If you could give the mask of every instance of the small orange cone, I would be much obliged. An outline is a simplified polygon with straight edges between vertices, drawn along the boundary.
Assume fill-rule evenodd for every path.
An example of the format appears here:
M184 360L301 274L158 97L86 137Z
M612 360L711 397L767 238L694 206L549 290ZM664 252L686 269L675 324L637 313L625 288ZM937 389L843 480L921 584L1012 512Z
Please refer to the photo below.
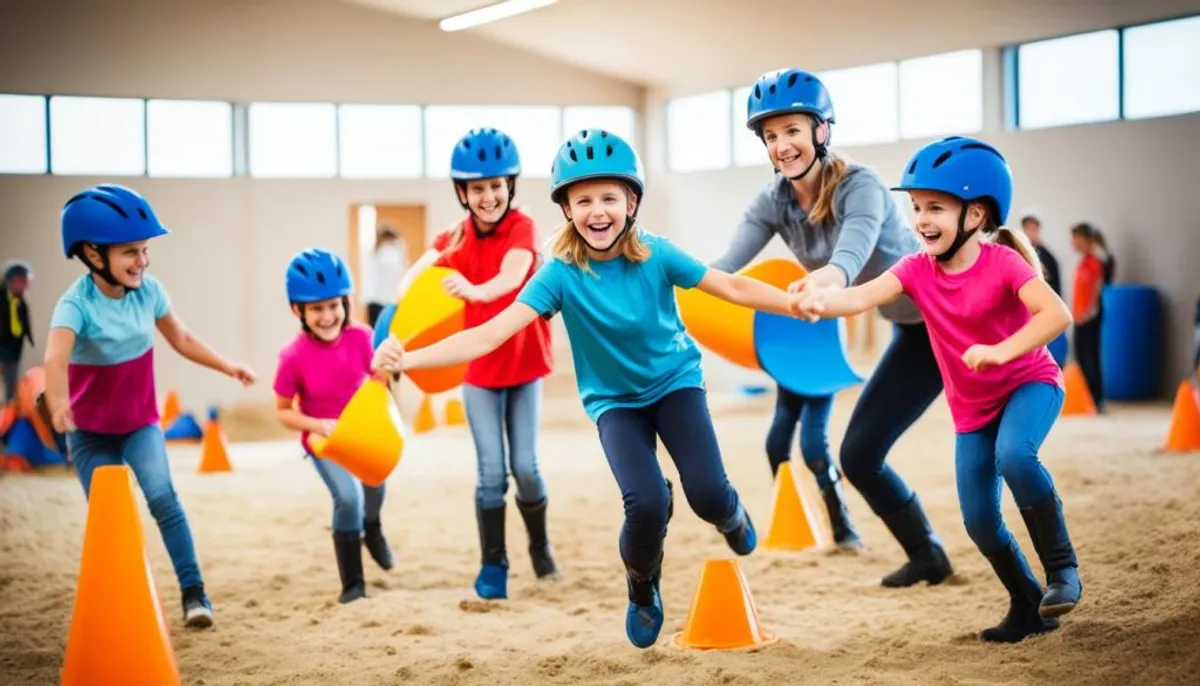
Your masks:
M433 430L436 426L436 422L432 408L430 396L425 395L421 403L413 424L413 431L416 433L425 433Z
M144 538L134 496L129 468L122 466L99 466L93 473L77 588L62 673L61 686L163 686L181 683L172 645L144 548Z
M769 517L770 528L763 545L765 549L796 552L815 547L824 547L828 544L818 515L813 512L797 486L793 474L790 460L781 464L776 476L771 513Z
M169 391L164 400L161 414L160 423L161 428L166 429L178 418L181 413L181 405L176 391Z
M456 398L452 398L447 402L445 410L446 420L446 425L451 426L461 426L466 424L467 422L462 401Z
M1064 402L1061 413L1062 416L1095 416L1097 412L1094 402L1081 369L1076 362L1069 362L1064 370L1065 394Z
M1191 382L1186 380L1180 384L1177 391L1171 420L1166 441L1163 450L1169 452L1186 452L1200 450L1200 410L1197 406Z
M703 568L683 630L674 636L675 644L681 647L704 650L732 650L758 647L774 641L775 637L767 633L762 627L747 583L735 559L707 559Z
M231 472L232 468L228 456L226 437L217 419L217 413L215 409L210 409L210 416L204 427L201 445L201 454L198 472L203 473L210 473Z

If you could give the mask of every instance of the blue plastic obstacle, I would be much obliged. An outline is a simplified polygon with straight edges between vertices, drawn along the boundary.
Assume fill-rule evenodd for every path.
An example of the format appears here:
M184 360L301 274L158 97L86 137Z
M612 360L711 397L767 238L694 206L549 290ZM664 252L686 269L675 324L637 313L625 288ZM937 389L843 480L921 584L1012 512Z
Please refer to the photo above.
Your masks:
M30 421L26 419L18 419L12 426L4 438L6 446L5 450L8 454L22 457L33 467L66 464L66 459L57 451L44 445Z
M200 426L192 413L182 413L171 425L164 433L164 438L168 440L193 440L197 441L201 440L203 433Z
M756 312L754 319L754 341L759 365L779 384L791 392L806 396L820 396L831 395L862 382L863 378L851 367L846 356L843 335L844 320L838 319L823 319L814 323L770 313Z
M1068 355L1068 341L1067 334L1064 332L1048 344L1047 347L1053 358L1060 368L1065 366Z
M1124 401L1153 399L1159 396L1164 348L1162 313L1158 291L1153 286L1121 284L1106 287L1102 294L1104 317L1101 327L1101 363L1105 399Z

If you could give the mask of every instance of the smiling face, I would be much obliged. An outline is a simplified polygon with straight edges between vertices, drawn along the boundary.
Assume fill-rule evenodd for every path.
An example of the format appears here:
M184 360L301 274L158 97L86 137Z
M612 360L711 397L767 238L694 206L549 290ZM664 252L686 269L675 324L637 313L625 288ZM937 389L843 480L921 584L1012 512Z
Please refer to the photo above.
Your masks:
M480 223L484 224L490 227L498 223L508 209L510 194L508 179L503 177L496 177L487 179L473 180L465 183L465 193L461 185L458 190L460 201L465 203Z
M108 263L110 272L119 285L129 289L138 289L142 284L143 274L150 264L147 240L99 247L99 250L106 250ZM101 253L91 246L85 245L83 249L85 259L98 268L103 264Z
M812 118L805 114L788 114L769 118L764 121L762 128L762 138L766 146L771 163L785 176L792 178L804 173L816 158L816 150L813 143L814 124ZM822 124L816 127L817 141L822 142L828 139L828 125Z
M911 194L914 210L916 214L914 228L927 253L934 256L943 255L951 246L957 237L959 217L962 211L962 201L943 192L913 190ZM964 230L981 227L986 217L986 210L981 203L970 203L964 225Z
M322 341L330 342L336 340L343 330L343 325L346 319L346 312L343 298L339 297L310 303L292 305L293 312L303 320L312 334Z
M573 223L578 234L593 251L602 252L612 247L624 229L627 220L636 210L637 197L631 193L626 185L612 180L580 181L567 189L567 203L564 207L564 212Z

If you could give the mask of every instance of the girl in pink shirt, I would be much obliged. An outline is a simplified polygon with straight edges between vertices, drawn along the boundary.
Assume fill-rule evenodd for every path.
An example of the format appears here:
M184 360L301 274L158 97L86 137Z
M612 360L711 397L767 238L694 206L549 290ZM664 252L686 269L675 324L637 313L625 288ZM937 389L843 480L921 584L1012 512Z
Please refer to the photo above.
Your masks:
M1045 346L1070 326L1072 314L1042 278L1035 251L1022 236L1002 227L1012 202L1012 177L1005 159L990 145L970 138L948 137L925 146L911 158L898 189L910 192L916 213L916 230L926 250L905 257L877 279L849 289L826 289L798 296L794 311L809 318L845 316L872 309L906 294L919 306L927 324L956 430L956 476L961 508L967 531L1010 594L1010 609L999 625L982 631L983 641L1012 642L1057 628L1057 617L1075 608L1082 591L1077 562L1054 483L1036 454L1060 413L1064 395L1060 370ZM1047 575L1047 587L1043 590L1001 517L1000 478L1012 492Z
M281 351L274 383L279 421L287 428L301 432L301 441L333 499L333 539L342 587L339 602L347 603L366 596L362 560L363 544L380 567L388 571L394 565L393 555L381 529L380 515L386 486L369 487L336 463L312 455L308 442L310 435L328 436L341 412L374 369L371 329L349 322L349 295L354 291L348 267L339 256L321 249L309 249L298 254L290 263L286 275L287 295L293 311L300 320L302 331Z

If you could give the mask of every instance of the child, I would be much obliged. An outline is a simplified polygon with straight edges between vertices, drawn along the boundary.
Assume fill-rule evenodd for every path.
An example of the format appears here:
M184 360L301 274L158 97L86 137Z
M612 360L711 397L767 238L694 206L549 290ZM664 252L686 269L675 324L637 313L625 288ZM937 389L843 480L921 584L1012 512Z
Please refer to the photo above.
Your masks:
M707 268L665 239L634 226L644 187L642 168L636 152L621 137L597 128L576 134L561 147L551 169L551 199L561 206L567 221L553 239L553 259L540 269L509 307L481 326L471 328L425 348L405 353L393 338L380 347L386 369L417 369L454 364L484 356L539 318L548 319L561 311L571 344L580 395L587 413L597 425L600 441L623 497L625 516L619 547L625 566L629 602L626 619L626 634L632 644L643 649L655 643L665 618L659 588L666 528L672 509L671 492L656 460L656 435L661 438L678 469L688 502L699 517L714 525L737 555L749 555L757 545L754 527L726 475L705 397L699 350L685 330L677 310L673 287L697 288L730 302L780 313L788 312L788 294L761 282Z
M35 345L28 313L28 307L24 297L29 282L33 277L33 270L29 264L21 260L12 260L4 265L2 281L0 285L0 300L4 305L4 325L0 327L0 369L5 387L4 403L11 403L16 395L21 357L26 339L31 347Z
M1088 223L1080 223L1071 228L1072 246L1081 257L1075 273L1073 300L1076 357L1098 412L1104 412L1104 395L1101 359L1102 297L1103 288L1110 279L1107 253L1101 246L1103 241L1098 230Z
M1032 248L1019 234L1001 227L1008 216L1012 193L1011 173L1003 157L988 144L968 138L950 136L925 146L912 157L898 189L910 192L917 215L916 230L927 254L911 254L871 282L848 289L824 289L798 296L797 311L806 317L851 315L908 295L920 308L929 327L956 430L956 474L961 507L967 531L1010 594L1010 611L999 625L981 632L984 641L1012 642L1057 628L1056 616L1069 612L1079 600L1082 589L1075 556L1053 481L1036 454L1058 415L1063 401L1062 375L1045 346L1070 325L1069 311L1043 279ZM1048 577L1044 593L1001 517L999 480L1001 476L1011 489ZM983 241L979 234L996 238Z
M506 497L510 464L516 487L515 502L528 532L530 557L537 579L561 578L548 541L546 521L547 494L537 461L536 446L544 378L552 369L550 324L546 319L535 319L492 352L472 361L467 368L462 394L477 454L477 478L475 506L482 558L474 589L482 599L506 599L508 566L505 536ZM445 280L446 292L465 300L465 327L481 326L511 305L539 266L536 231L532 218L511 206L521 165L517 148L508 135L490 128L469 131L453 148L450 175L460 202L468 214L457 227L441 234L403 279L402 290L430 265L449 267L460 273ZM376 339L384 339L392 321L389 315L377 329Z
M128 464L157 523L180 585L186 626L202 628L213 625L212 606L205 592L188 521L173 487L163 434L159 426L154 374L154 328L176 352L192 362L223 373L249 386L256 380L252 370L223 359L189 331L173 311L165 287L145 270L150 266L148 240L168 233L145 198L122 185L102 184L76 194L65 205L60 216L64 255L80 259L91 272L74 281L58 302L52 315L45 359L46 390L45 397L55 431L66 433L70 458L87 496L94 470L99 466Z
M385 494L385 485L370 488L338 464L313 455L308 443L311 434L327 437L350 399L374 369L370 329L350 322L349 295L354 291L348 267L339 256L322 249L308 249L294 256L286 271L286 293L293 313L299 320L301 331L280 353L273 388L277 398L276 414L282 426L301 433L301 442L333 498L332 536L342 589L338 602L345 604L366 596L362 562L363 544L380 567L389 571L394 565L393 554L382 532L380 514Z

